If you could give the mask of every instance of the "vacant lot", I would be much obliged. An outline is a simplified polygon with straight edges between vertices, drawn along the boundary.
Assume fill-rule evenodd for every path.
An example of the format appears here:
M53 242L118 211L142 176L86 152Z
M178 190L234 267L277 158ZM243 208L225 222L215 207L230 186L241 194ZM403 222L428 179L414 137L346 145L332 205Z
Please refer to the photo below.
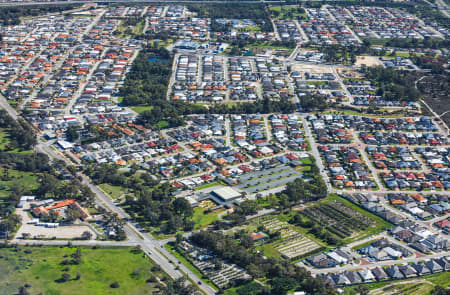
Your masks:
M151 269L154 264L141 253L133 253L130 248L101 248L97 249L81 248L81 262L78 266L74 264L64 265L60 264L64 259L72 263L72 255L76 250L75 248L45 247L27 247L16 252L12 249L0 249L0 294L15 294L22 285L31 284L30 293L35 294L39 293L56 295L61 294L67 295L76 294L151 294L155 289L155 283L146 283L147 279L152 275ZM61 277L63 273L70 273L70 279L65 282L57 282ZM116 281L120 284L119 288L110 288L111 284ZM163 273L157 272L152 274L163 278ZM75 280L78 272L81 276L79 280Z

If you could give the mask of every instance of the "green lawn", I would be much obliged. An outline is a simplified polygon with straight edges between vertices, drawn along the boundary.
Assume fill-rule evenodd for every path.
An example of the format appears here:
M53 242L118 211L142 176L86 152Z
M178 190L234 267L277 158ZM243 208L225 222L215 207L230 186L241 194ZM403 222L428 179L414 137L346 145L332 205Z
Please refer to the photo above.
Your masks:
M62 265L61 262L66 259L71 260L70 255L75 252L75 248L59 247L27 247L15 253L13 249L0 249L0 294L15 294L20 286L27 284L31 285L30 294L42 293L47 295L104 294L152 294L155 284L145 282L152 275L151 267L155 264L142 253L136 254L132 252L130 248L81 248L82 262L78 265ZM57 282L64 272L70 273L71 278L66 282ZM116 281L120 284L119 288L113 289L109 285ZM152 273L161 278L167 277L163 272ZM74 280L78 272L82 277L78 280ZM24 250L32 252L27 254Z
M282 19L286 20L290 20L295 19L298 17L302 17L308 19L307 14L305 13L299 13L297 9L297 7L287 7L275 6L271 6L270 9L270 11L275 11L279 12L279 15L276 17L272 17L276 20ZM288 15L291 13L291 16Z
M380 46L384 46L390 39L371 38L366 38L362 40L366 40L370 42L371 46L377 47Z
M2 150L2 151L6 149L6 144L7 146L10 142L10 139L8 133L4 131L6 130L2 128L0 128L0 150Z
M167 121L163 120L161 122L160 120L157 124L158 127L162 129L163 128L169 127L169 123Z
M133 29L133 34L138 35L143 33L144 25L145 25L145 21L141 21L136 24L136 25Z
M149 111L153 109L153 106L134 106L129 108L131 108L131 109L140 114L141 113L143 113L145 111Z
M116 200L120 198L123 195L127 193L127 190L124 188L120 186L116 186L105 183L103 184L101 184L98 186L108 194L110 195L112 199Z
M204 228L208 226L218 219L218 215L223 212L224 212L224 210L220 210L206 214L203 212L203 208L199 207L198 207L194 209L194 214L192 218L192 219L195 223L195 229L199 229Z
M378 240L379 239L372 239L374 240L370 240L364 243L359 244L353 247L352 246L352 250L356 250L367 247L371 244Z
M323 85L327 84L327 81L306 81L307 84L312 85Z
M193 190L200 190L205 189L210 187L219 186L222 184L216 181L214 182L209 183L199 186L198 186Z
M269 257L281 258L281 253L274 248L271 244L265 244L255 248L258 250L263 251L264 255L264 256Z

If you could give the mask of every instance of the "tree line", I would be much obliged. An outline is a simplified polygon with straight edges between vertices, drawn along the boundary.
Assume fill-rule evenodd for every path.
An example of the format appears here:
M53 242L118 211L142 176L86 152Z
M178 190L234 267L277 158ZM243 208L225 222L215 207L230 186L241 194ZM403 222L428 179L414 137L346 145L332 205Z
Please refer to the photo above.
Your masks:
M0 7L0 20L1 24L6 25L17 25L21 23L21 17L33 16L38 16L44 14L59 12L76 8L81 4L65 4L63 5L38 5L22 6Z
M17 148L25 150L32 148L37 142L36 133L32 126L27 122L24 119L20 118L16 121L4 110L0 108L0 128L8 129L6 130L10 136L9 151Z
M432 39L428 37L423 38L425 39L415 39L417 38L410 39L404 38L406 39L393 38L395 39L390 39L386 42L385 46L391 47L404 48L413 48L411 49L420 48L426 48L435 49L446 48L450 47L450 40L446 39Z

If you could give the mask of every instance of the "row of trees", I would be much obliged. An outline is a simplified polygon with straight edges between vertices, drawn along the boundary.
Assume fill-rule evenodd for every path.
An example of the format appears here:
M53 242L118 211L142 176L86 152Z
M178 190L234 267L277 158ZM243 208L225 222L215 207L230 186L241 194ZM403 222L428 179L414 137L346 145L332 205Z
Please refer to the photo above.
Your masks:
M62 12L66 10L74 9L81 4L66 4L64 5L41 5L23 6L1 7L0 10L0 22L4 25L16 25L20 24L21 18L29 16L36 16L49 13Z
M291 218L290 222L296 225L300 226L304 228L308 228L310 233L317 237L318 238L325 241L327 244L335 246L341 244L341 240L336 236L328 231L324 226L318 224L311 220L307 219L299 212Z
M215 114L252 114L259 113L263 114L272 113L293 113L296 109L296 105L287 99L282 99L279 101L274 101L267 98L253 102L247 102L237 103L230 106L225 104L216 104L207 108L201 105L188 103L179 101L158 101L153 104L153 108L151 110L145 111L139 116L141 122L148 126L153 126L158 122L165 119L171 127L180 126L184 124L184 115L195 114L204 114L208 113Z
M430 69L432 74L442 74L446 71L444 65L447 64L448 58L449 57L443 56L434 57L432 56L418 56L414 54L413 53L410 57L414 64L423 69Z
M7 169L11 169L18 170L26 172L49 172L53 170L53 169L49 163L49 159L46 154L38 153L22 154L18 153L0 152L0 166Z
M23 119L19 118L16 122L4 109L0 109L0 128L5 128L10 136L9 151L17 148L24 149L29 149L33 147L37 142L36 135L35 131L31 125Z
M414 39L416 38L410 39L401 39L395 38L390 40L386 42L385 46L401 48L432 48L430 49L448 48L450 45L450 40L444 39L443 40L439 39L432 39L428 37L423 38L425 39Z

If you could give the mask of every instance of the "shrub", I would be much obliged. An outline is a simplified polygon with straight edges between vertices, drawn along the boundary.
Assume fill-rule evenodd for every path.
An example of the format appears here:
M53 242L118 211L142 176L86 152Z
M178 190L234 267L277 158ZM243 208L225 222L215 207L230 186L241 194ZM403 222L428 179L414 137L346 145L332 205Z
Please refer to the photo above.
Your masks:
M109 286L112 288L119 288L120 287L120 283L116 281L114 282Z

